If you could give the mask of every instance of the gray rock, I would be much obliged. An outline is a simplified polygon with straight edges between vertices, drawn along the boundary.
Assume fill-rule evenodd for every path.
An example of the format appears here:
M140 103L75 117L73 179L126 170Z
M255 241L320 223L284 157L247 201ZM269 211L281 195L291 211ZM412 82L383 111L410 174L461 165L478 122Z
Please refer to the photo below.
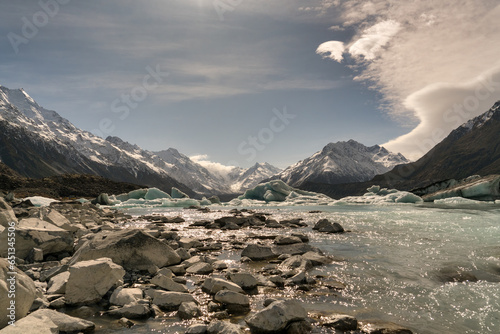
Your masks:
M191 295L187 293L173 292L159 291L155 291L153 298L153 304L158 306L162 309L168 311L173 311L177 310L183 302L197 302Z
M203 262L199 262L187 268L186 271L187 273L194 274L204 275L209 274L213 272L213 268L211 264Z
M74 317L68 315L54 310L46 309L40 309L30 314L30 316L38 319L42 319L46 317L50 319L57 327L60 332L84 332L84 333L93 331L95 329L95 325L93 322L78 318Z
M362 332L368 334L412 334L412 331L406 328L391 322L389 322L374 320L373 321L367 320L369 321L364 321L359 324Z
M294 236L277 236L274 241L277 245L285 245L301 243L303 242L301 238Z
M297 243L299 244L281 245L276 245L272 247L273 252L277 254L281 254L300 255L304 254L310 251L311 251L319 253L322 252L317 248L305 243Z
M197 239L192 238L182 237L177 241L180 247L184 248L185 249L195 248L203 246L203 243L201 242Z
M297 300L283 300L274 302L262 310L247 317L245 321L248 325L253 333L276 333L285 330L286 327L293 322L306 320L307 316L307 312Z
M191 319L195 317L201 316L201 311L199 307L193 302L183 302L179 307L177 315L182 319Z
M1 197L0 198L0 226L2 226L6 228L8 228L10 223L14 222L15 223L19 222L18 221L13 210L9 204Z
M219 260L212 263L212 267L216 270L223 270L228 268L227 263L223 260Z
M181 284L177 283L170 278L165 276L161 274L159 274L152 278L150 282L162 288L163 289L170 291L179 292L188 292L188 291L187 287Z
M240 327L241 326L224 321L212 321L209 325L207 329L207 333L210 334L243 334L243 332Z
M34 283L31 278L11 264L5 259L0 259L0 307L1 313L5 316L0 317L0 329L8 325L8 321L16 320L16 325L18 324L18 320L24 317L29 311L36 297L36 288ZM11 307L11 300L8 296L15 290L15 303L14 310L9 310ZM8 272L16 272L15 277ZM15 286L10 283L14 282ZM13 276L15 280L12 280ZM12 313L12 319L10 317Z
M82 261L70 266L69 270L70 274L66 287L66 300L68 304L90 304L99 301L108 290L123 279L125 271L122 267L112 262L111 258L101 258L96 260Z
M302 255L302 258L311 262L312 265L315 266L327 264L331 263L332 261L331 259L315 252L310 251Z
M277 256L273 251L271 247L256 245L258 244L251 244L246 247L241 253L241 257L247 257L254 261L261 261L271 259L277 257Z
M240 286L242 289L249 290L255 289L257 287L258 283L257 279L252 275L248 273L236 273L234 274L230 274L229 276L230 280Z
M185 334L206 334L207 332L208 326L204 324L194 324L187 328Z
M35 317L29 315L17 321L16 319L15 326L8 326L2 329L1 332L3 334L58 334L59 332L58 326L49 318L47 316Z
M126 318L135 319L148 318L152 313L151 309L147 303L142 303L134 302L136 303L131 303L124 306L120 308L115 309L105 312L110 316L120 318L124 317Z
M113 262L122 266L128 270L148 270L153 264L160 268L177 264L181 262L179 255L170 247L164 243L140 230L125 230L119 231L106 231L98 233L77 250L71 260L70 265L80 261L90 260L105 257L111 258Z
M333 222L333 223L326 219L322 219L317 222L313 228L313 230L318 230L319 232L330 233L342 233L344 232L344 228L338 223L337 222Z
M250 308L250 301L247 296L237 292L226 290L221 290L214 296L214 300L218 302L223 304L229 313L236 314L249 312Z
M244 292L240 286L235 283L227 281L223 279L219 278L206 278L201 287L204 292L214 295L218 292L222 290L227 290L236 292L240 293L244 293Z
M326 317L321 317L321 320L320 324L325 327L329 327L334 328L341 331L352 331L357 329L358 323L357 319L351 316L342 314L336 314Z
M135 324L134 322L124 317L123 317L118 320L118 324L126 328L130 328L134 326Z
M47 286L47 294L65 294L66 290L66 285L68 281L70 275L69 271L66 271L51 277Z
M117 287L113 292L110 298L110 304L115 305L124 306L131 303L134 303L143 298L143 291L139 288L129 288Z
M283 271L296 270L296 272L302 271L306 271L312 268L312 266L311 261L308 260L304 258L300 255L294 255L287 259L282 262L278 267L279 269Z
M42 249L44 255L65 252L73 252L73 238L71 233L47 222L37 218L26 218L19 221L15 228L16 228L16 256L24 260L30 253L33 248L37 248ZM0 257L7 257L7 238L8 230L7 228L2 232L0 234L0 245L3 245L0 249Z
M287 326L286 333L289 334L302 334L309 333L313 330L311 324L307 321L297 321L291 323Z

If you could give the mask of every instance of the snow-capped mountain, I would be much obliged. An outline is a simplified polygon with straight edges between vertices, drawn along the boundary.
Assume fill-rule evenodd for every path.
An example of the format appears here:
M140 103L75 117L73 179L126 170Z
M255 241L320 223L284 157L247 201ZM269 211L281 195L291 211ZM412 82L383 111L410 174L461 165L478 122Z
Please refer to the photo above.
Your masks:
M79 129L54 111L48 110L40 106L22 89L11 90L0 85L0 160L23 176L32 177L43 177L67 173L82 173L98 175L117 181L130 182L148 186L155 186L168 191L174 186L189 194L195 195L189 188L169 176L160 163L152 159L147 159L140 148L129 144L121 147L111 141L105 140L90 133Z
M168 173L177 180L185 184L192 189L203 194L237 194L242 193L246 190L252 188L264 180L280 172L282 170L267 163L257 163L248 169L226 166L222 169L208 168L192 160L188 157L180 153L176 149L170 148L166 150L155 152L156 155L173 167L167 168Z
M266 162L264 163L257 163L251 167L245 170L240 170L240 175L233 175L232 188L233 192L241 192L245 190L250 189L254 187L264 180L268 179L282 171L278 168Z
M24 176L37 178L67 173L82 173L99 175L117 181L131 182L147 186L153 186L169 191L172 185L192 196L196 194L207 195L242 193L280 170L268 164L257 164L249 169L233 168L226 174L220 175L209 170L172 148L158 152L150 152L116 137L100 138L87 131L80 130L56 112L41 107L22 89L11 90L0 85L0 160Z
M409 162L403 155L389 152L384 148L377 145L368 147L353 140L345 142L330 143L324 147L321 151L314 154L310 157L299 162L287 168L275 177L278 178L292 186L297 187L307 182L330 184L334 184L354 182L361 182L369 180L376 175L387 172L395 166Z

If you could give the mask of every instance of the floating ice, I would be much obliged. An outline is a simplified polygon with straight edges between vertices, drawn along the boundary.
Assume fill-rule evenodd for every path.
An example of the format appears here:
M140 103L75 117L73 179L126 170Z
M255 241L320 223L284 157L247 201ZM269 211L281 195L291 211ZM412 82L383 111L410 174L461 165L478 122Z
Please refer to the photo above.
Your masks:
M481 201L460 197L451 197L449 198L434 200L435 205L436 204L457 205L493 205L497 202L499 202L496 204L500 204L500 201L493 202L494 201Z
M189 198L189 196L175 187L172 187L171 193L171 197L174 198Z
M330 203L330 205L336 205L344 203L369 204L394 203L419 203L423 202L422 198L412 193L405 191L401 191L394 189L380 188L380 186L373 186L368 188L366 193L362 196L351 196L343 198L341 200Z
M238 197L238 200L253 200L261 203L278 202L282 203L285 205L317 205L326 204L332 200L332 199L322 194L295 189L280 180L274 180L269 182L258 185L252 189L247 190L243 195ZM237 203L234 199L231 203ZM251 203L247 201L246 203Z
M475 177L467 179L463 182L438 191L428 195L423 196L425 201L433 201L449 198L460 197L478 200L492 201L500 197L500 175L490 175L482 178Z

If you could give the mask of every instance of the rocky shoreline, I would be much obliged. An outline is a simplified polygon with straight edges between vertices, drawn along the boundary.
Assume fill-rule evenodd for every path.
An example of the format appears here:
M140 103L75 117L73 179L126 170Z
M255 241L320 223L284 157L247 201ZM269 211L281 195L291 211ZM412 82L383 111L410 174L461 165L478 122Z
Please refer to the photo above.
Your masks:
M307 312L300 301L310 293L336 294L345 287L342 283L324 275L314 274L313 268L323 266L338 260L309 244L309 236L300 231L309 225L300 218L278 221L269 214L235 209L222 212L221 217L211 220L199 220L186 225L184 218L155 215L133 217L112 209L78 202L56 202L41 208L18 205L14 207L0 198L0 291L1 315L9 306L9 285L4 285L12 271L12 264L16 265L15 316L0 318L0 333L84 333L96 331L111 332L125 327L136 333L148 320L158 319L180 324L185 333L344 333L412 333L409 329L383 321L359 321L353 316L331 312ZM341 224L322 219L313 226L314 233L345 233ZM9 251L9 231L15 231L15 259ZM238 265L219 257L224 252L234 252ZM202 237L194 237L187 231L200 230ZM208 208L190 208L206 212ZM15 319L15 327L8 324ZM262 233L269 230L277 233Z

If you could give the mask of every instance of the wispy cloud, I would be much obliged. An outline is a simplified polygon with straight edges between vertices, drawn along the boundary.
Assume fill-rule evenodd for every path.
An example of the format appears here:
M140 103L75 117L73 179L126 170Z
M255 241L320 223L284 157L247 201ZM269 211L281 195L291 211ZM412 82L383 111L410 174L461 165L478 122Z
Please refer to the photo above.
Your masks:
M228 166L217 162L213 162L209 160L209 156L205 154L200 154L202 155L194 155L189 157L190 159L199 164L205 168L210 172L220 177L225 177L236 167L234 166Z
M358 31L351 40L343 41L349 53L360 60L356 79L371 82L384 96L388 113L403 123L416 126L409 134L390 141L384 145L416 159L431 147L423 144L431 140L437 143L451 131L456 122L443 124L443 119L450 108L464 103L464 99L475 90L480 79L487 73L495 73L499 65L500 40L497 35L500 30L500 4L494 0L446 0L440 1L424 0L416 2L389 0L349 0L345 1L323 0L319 13L324 16L336 17L338 26ZM471 118L487 110L493 101L500 98L500 92L497 88L489 98L482 100L466 113ZM337 54L332 59L337 61L342 60Z
M325 42L318 46L316 53L323 56L323 58L329 58L336 61L341 62L343 59L343 54L345 50L345 46L343 42L339 41L327 41L329 42Z

